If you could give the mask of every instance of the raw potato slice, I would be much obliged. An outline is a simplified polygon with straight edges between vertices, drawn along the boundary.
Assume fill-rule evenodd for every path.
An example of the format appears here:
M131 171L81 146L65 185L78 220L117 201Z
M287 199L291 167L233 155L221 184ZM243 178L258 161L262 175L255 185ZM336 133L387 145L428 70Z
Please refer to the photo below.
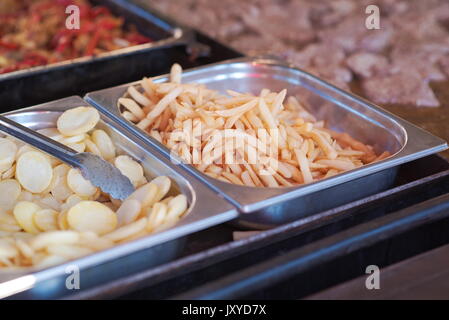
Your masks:
M10 179L14 177L15 173L15 169L16 165L15 164L13 165L1 175L1 179Z
M31 192L24 190L23 189L17 200L20 201L32 201L34 198L33 194Z
M143 209L144 208L150 206L157 201L154 200L158 193L158 188L155 184L149 183L142 186L133 192L128 198L129 199L134 199L140 202Z
M101 153L102 157L106 160L114 159L115 155L115 147L112 141L105 131L101 130L95 130L92 134L91 138L92 140L96 145Z
M145 217L134 222L121 227L114 231L103 236L105 237L103 238L114 241L119 241L123 239L127 238L144 230L147 225L147 218Z
M2 173L10 169L13 164L14 163L17 151L17 146L14 142L9 139L5 138L0 138L0 173Z
M158 188L158 192L156 198L155 197L155 202L157 202L161 200L166 195L169 190L171 186L171 181L168 177L164 176L161 176L157 177L150 182L151 183L155 184Z
M36 131L39 133L54 140L59 141L63 139L63 135L59 132L57 128L43 128Z
M114 165L119 169L121 173L130 179L130 180L133 184L135 187L143 178L144 180L144 174L142 166L136 161L134 160L130 157L126 155L123 155L116 157L114 161Z
M65 111L58 119L57 122L57 127L60 133L66 136L74 136L86 133L94 128L97 124L100 118L98 111L92 107L87 107L82 106Z
M14 179L8 179L0 182L0 207L7 210L12 209L19 196L21 193L21 188L19 183Z
M21 230L22 229L17 222L13 215L8 212L4 211L2 210L4 209L0 209L0 230L10 232L17 232Z
M16 245L20 252L23 256L31 260L35 252L34 251L27 243L27 242L22 239L16 239Z
M81 153L85 151L86 147L85 143L81 142L82 143L66 144L69 148L70 148L74 150L79 153Z
M24 188L33 193L39 193L46 189L49 185L52 179L53 174L53 170L50 163L45 155L39 152L34 151L30 151L21 155L17 161L16 172L16 178Z
M39 234L30 241L30 246L35 250L39 250L53 244L73 244L79 241L80 237L78 232L72 231L66 230L68 231L51 231Z
M75 205L80 202L87 199L85 199L77 194L72 194L72 195L68 197L66 201L61 207L61 208L63 211L68 210Z
M49 194L48 195L44 197L37 201L37 204L44 208L48 209L52 209L56 211L60 211L61 209L61 204L53 195Z
M74 259L83 256L87 255L93 252L93 250L88 248L76 245L64 244L52 244L47 247L47 252L51 253L50 254L64 257L68 259Z
M32 202L26 201L22 201L17 203L13 211L14 216L19 225L27 232L32 234L36 234L40 232L34 222L34 216L37 211L41 209L38 205Z
M117 225L117 216L110 208L98 202L92 201L81 201L81 202L72 207L68 212L67 216L67 220L70 227L71 228L78 231L91 231L101 235L105 234L114 230Z
M136 220L138 217L142 209L141 203L138 200L134 199L126 199L121 205L119 209L117 210L116 215L117 213L118 223L120 225L124 225L132 222Z
M57 222L59 229L64 230L68 230L69 228L69 226L67 218L67 212L68 212L67 210L59 213L57 217Z
M113 246L114 242L103 237L99 237L96 233L89 231L87 232L81 232L80 235L80 239L78 243L79 244L86 247L90 248L94 250L101 250L109 248Z
M148 219L147 228L148 231L154 231L155 228L161 224L162 224L166 217L167 212L168 210L167 206L163 203L159 202L156 202L152 208L148 210L147 215Z
M71 168L68 172L67 177L67 183L70 189L75 193L81 196L85 196L88 197L92 196L97 192L97 188L91 184L91 182L83 177L81 173L78 169Z
M38 229L42 231L46 231L57 230L58 228L57 222L58 212L54 210L50 209L42 209L37 211L34 215L34 222Z
M5 239L0 239L0 258L6 258L6 259L15 257L18 253L18 251L16 247Z
M67 175L70 168L69 166L65 164L60 164L62 165L59 165L53 169L53 175L55 176L55 180L54 187L50 190L53 196L59 201L65 201L69 196L73 194L72 190L71 190L67 184Z
M87 136L88 135L84 133L79 135L64 138L60 141L64 144L67 145L78 143L79 143L83 142Z
M96 144L89 139L86 139L84 142L86 146L86 151L94 154L101 157L102 156L101 153Z
M168 202L168 210L166 220L178 219L186 210L187 208L187 198L184 194L180 194Z

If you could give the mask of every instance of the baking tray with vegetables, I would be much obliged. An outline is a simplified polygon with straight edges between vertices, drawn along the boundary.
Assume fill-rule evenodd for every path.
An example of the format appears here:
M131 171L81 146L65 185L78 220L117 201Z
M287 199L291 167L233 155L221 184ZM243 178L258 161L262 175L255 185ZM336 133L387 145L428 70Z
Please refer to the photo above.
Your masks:
M0 12L2 23L0 34L0 99L10 108L31 105L82 93L95 88L102 88L133 79L143 71L162 70L164 65L170 65L171 56L180 50L186 55L190 48L196 47L194 31L177 24L166 17L161 16L146 6L138 5L131 1L118 0L78 1L35 1L21 0L3 8L6 12ZM79 28L71 29L66 28L66 20L71 17L65 11L68 4L79 7ZM35 90L43 83L47 84L45 90Z

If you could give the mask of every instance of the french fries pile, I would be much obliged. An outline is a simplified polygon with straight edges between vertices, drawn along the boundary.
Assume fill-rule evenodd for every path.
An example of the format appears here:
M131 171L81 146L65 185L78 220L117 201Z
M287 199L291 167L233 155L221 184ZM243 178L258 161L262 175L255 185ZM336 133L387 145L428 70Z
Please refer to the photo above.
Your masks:
M56 128L39 129L39 132L80 152L91 152L114 164L124 175L128 177L137 189L123 202L111 198L84 178L79 171L42 152L9 136L0 139L0 268L11 268L35 266L42 267L59 263L92 253L145 235L172 226L184 214L188 206L186 195L169 196L171 181L168 177L160 176L148 182L141 164L127 155L118 155L113 142L106 132L95 128L100 118L95 108L82 106L65 111L58 119Z
M324 121L318 121L301 104L293 95L286 99L286 89L278 93L263 89L258 96L251 94L227 90L228 96L223 95L200 84L181 84L182 68L176 63L171 70L169 82L157 84L148 78L144 78L137 87L130 86L124 96L117 101L124 117L135 124L184 160L211 177L230 183L255 187L287 187L319 180L388 157L389 153L385 152L377 156L371 146L363 144L345 133L338 133L324 127Z

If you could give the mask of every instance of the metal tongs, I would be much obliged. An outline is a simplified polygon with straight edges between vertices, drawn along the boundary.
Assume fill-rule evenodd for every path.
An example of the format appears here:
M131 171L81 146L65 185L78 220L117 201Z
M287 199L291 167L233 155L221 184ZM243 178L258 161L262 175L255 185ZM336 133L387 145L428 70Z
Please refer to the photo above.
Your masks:
M79 153L72 149L39 133L24 126L6 117L0 115L0 130L62 161L71 166L79 169L84 177L88 180L95 186L99 187L102 191L109 194L113 199L124 200L134 191L134 187L129 179L125 176L115 167L108 162L97 156L91 153L85 152Z

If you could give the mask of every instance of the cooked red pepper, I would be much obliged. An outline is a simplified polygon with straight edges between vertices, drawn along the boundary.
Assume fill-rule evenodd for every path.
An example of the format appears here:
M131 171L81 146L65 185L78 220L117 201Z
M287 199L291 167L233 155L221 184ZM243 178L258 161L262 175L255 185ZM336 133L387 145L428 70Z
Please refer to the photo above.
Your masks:
M0 39L0 47L2 47L8 49L15 50L13 49L18 49L19 47L20 46L14 43L4 41Z
M122 18L114 17L106 6L93 6L86 0L17 0L17 12L0 15L1 26L0 37L0 55L7 55L7 65L0 69L0 73L4 73L36 66L94 54L122 48L126 43L115 39L126 39L130 46L152 41L150 39L138 33L133 29L124 31L124 22ZM67 17L65 10L67 6L73 4L80 8L80 29L68 30L65 25Z
M101 33L101 29L97 29L92 37L89 42L86 48L85 54L86 56L90 56L93 55L95 49L100 38Z

